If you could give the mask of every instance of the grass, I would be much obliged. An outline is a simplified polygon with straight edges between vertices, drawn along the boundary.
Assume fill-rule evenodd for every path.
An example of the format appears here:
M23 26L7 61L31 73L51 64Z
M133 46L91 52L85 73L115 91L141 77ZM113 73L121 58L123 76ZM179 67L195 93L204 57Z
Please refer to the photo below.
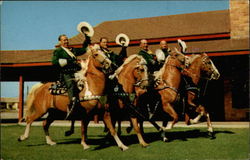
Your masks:
M128 135L123 127L121 139L124 143L129 146L129 150L123 152L119 150L112 139L105 138L106 133L103 133L103 128L94 128L90 127L88 131L88 143L91 147L90 149L84 151L80 143L80 127L76 127L75 134L69 137L65 137L64 132L70 127L58 127L54 126L50 128L51 138L59 144L52 146L46 145L42 127L32 126L30 136L26 141L20 142L17 141L18 137L24 132L24 126L14 125L10 126L1 126L1 160L244 160L249 159L249 129L234 129L216 128L215 133L216 139L211 140L206 134L206 128L175 128L170 132L168 133L168 137L171 137L170 142L165 143L161 141L158 134L154 128L145 128L145 133L144 138L150 145L148 148L142 148L138 143L137 137L133 132Z

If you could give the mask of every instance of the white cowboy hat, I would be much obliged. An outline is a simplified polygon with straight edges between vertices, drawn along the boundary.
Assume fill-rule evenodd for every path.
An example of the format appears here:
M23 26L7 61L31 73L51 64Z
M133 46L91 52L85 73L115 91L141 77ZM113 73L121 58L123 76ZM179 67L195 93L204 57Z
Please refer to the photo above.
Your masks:
M125 46L127 47L129 44L130 40L128 36L125 34L121 33L117 35L115 41L116 43L120 45Z
M94 29L93 28L89 23L85 22L80 22L77 26L77 31L83 34L85 34L90 37L92 37L94 34Z
M180 45L181 49L181 53L186 53L187 47L186 43L180 39L177 40L179 45Z

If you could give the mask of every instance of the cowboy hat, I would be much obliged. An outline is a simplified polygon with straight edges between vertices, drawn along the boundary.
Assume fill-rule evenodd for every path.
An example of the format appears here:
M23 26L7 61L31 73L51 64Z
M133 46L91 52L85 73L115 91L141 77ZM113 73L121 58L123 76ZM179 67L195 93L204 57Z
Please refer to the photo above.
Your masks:
M116 36L115 42L120 45L128 47L126 46L128 46L130 41L128 36L125 34L121 33Z
M179 45L180 45L181 49L181 53L186 53L187 47L186 43L180 39L177 40Z
M85 34L90 37L92 37L94 34L94 29L93 28L89 23L85 22L80 22L77 26L77 31L83 34Z

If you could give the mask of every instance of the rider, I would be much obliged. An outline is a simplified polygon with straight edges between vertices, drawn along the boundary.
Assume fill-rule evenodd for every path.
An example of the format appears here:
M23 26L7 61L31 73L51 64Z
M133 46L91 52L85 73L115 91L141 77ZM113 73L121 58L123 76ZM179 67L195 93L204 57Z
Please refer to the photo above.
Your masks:
M88 45L91 43L90 37L88 35L84 34L85 36L85 40L81 48L73 48L69 47L69 43L68 38L65 34L63 34L58 37L58 42L59 40L60 47L54 50L52 58L52 64L57 68L61 75L62 79L65 84L67 88L68 95L70 102L68 107L66 119L71 114L75 106L79 103L79 99L78 94L79 94L77 86L74 79L74 73L79 70L81 69L81 68L77 62L77 60L76 56L79 56L84 54L87 50Z
M110 75L114 74L115 70L120 66L122 65L124 61L127 57L127 46L128 44L123 43L121 44L122 48L119 54L117 54L112 51L108 48L108 38L106 37L101 37L99 43L101 51L103 51L106 56L110 59L112 63L111 67L112 69L106 76L105 94L107 94L107 104L111 105L111 103L115 103L114 98L113 100L113 95L114 89L116 85L117 84L116 79L111 78L112 76ZM103 129L106 131L107 131L107 128Z
M159 63L159 67L162 67L165 62L165 61L168 56L169 55L170 55L171 50L172 49L168 48L168 45L166 41L165 40L161 40L163 41L160 41L160 48L155 51L155 54L157 58L157 60Z
M123 62L126 57L127 59L127 55L126 48L128 47L123 45L121 50L119 54L120 55L116 54L108 48L108 38L106 37L101 37L99 42L100 48L105 54L112 62L113 71L119 67Z
M149 74L149 87L152 87L154 82L154 78L153 74L155 70L156 71L159 67L158 67L159 65L156 59L156 55L154 55L152 51L148 48L148 44L146 39L142 39L140 42L140 50L138 54L139 55L140 55L146 60Z

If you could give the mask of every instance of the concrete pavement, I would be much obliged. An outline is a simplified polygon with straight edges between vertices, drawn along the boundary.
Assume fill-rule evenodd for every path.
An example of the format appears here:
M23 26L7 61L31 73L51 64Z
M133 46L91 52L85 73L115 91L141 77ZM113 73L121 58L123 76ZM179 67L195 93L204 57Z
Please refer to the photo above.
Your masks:
M12 124L26 125L26 123L24 122L18 123L18 112L16 111L13 111L9 112L0 112L1 124L2 125L14 125ZM216 128L249 128L250 123L245 121L243 122L237 121L232 122L226 121L228 122L222 121L224 122L212 122L213 127ZM187 127L185 128L193 127L191 128L196 127L198 128L203 127L207 127L207 123L205 122L200 123L192 125L187 126L183 121L181 121L176 124L175 123L175 127ZM51 126L70 126L71 124L72 123L68 120L57 120L51 124L53 125ZM94 123L92 120L89 125L91 127L104 127L103 121L99 121L99 123ZM122 123L122 127L126 127L130 126L130 125L129 121L123 121ZM42 121L36 121L31 125L34 126L40 126L42 125ZM144 127L153 127L148 121L144 122ZM75 126L80 126L80 121L76 121ZM158 123L161 127L162 122L158 121L157 120L157 125ZM46 116L47 115L43 116L46 117Z

